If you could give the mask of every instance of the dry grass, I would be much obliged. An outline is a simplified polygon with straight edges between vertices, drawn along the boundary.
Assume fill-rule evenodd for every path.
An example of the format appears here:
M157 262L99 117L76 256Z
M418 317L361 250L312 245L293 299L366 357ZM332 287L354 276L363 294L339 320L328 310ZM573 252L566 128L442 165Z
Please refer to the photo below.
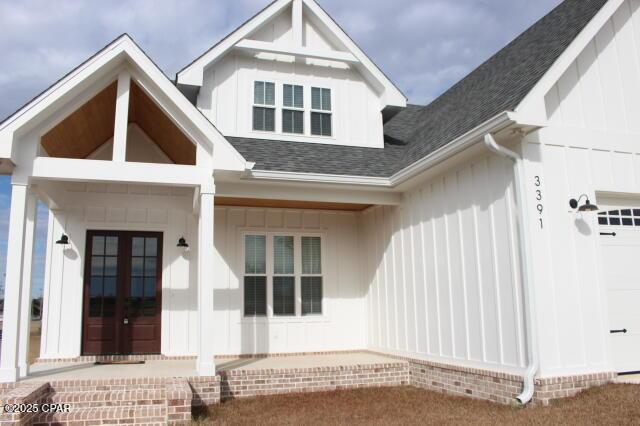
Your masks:
M453 397L412 387L379 388L344 391L273 396L231 400L210 408L209 412L197 414L194 424L258 424L262 425L325 424L376 424L380 425L431 424L614 424L640 424L640 386L619 384L590 389L575 397L557 401L547 407L528 407L523 409L460 397Z

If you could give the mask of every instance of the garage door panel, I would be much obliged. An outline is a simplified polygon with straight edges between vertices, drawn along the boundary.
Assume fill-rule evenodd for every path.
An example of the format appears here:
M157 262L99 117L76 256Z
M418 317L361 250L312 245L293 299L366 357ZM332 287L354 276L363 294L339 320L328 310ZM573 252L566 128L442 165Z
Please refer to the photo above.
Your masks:
M609 206L598 199L598 203L604 211L598 214L600 232L604 234L600 238L603 272L607 292L608 330L620 331L626 330L626 332L609 333L608 340L614 369L619 372L640 371L640 209L640 200L631 201L627 197L616 200L609 200Z

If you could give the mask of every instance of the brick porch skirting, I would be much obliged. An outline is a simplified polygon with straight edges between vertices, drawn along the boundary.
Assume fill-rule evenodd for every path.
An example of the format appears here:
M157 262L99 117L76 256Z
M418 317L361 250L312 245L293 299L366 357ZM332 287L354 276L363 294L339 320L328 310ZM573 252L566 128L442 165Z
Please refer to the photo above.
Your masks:
M368 387L409 385L409 374L408 363L404 362L393 363L328 367L286 369L240 370L219 371L221 379L221 396L222 400L231 398L302 392L327 391Z

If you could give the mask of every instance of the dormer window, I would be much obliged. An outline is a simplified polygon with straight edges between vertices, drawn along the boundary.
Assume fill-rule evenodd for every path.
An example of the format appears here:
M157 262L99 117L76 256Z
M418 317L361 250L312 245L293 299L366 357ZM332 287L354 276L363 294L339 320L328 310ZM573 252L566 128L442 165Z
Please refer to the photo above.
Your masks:
M312 87L311 90L312 109L311 114L311 134L321 136L332 136L331 89Z
M258 131L262 131L275 132L275 84L271 82L255 81L254 84L254 95L253 118L253 130Z
M303 86L298 85L284 84L283 87L283 99L282 122L282 131L286 133L304 134L304 113Z

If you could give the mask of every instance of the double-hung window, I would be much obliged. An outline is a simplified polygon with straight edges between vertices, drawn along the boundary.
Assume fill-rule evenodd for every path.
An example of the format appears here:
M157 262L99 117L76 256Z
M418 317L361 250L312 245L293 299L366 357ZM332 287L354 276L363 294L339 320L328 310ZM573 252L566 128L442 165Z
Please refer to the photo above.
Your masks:
M301 236L301 256L302 260L301 283L301 298L302 302L301 311L302 315L317 315L322 314L322 300L323 286L321 254L321 238L316 236Z
M298 85L284 84L283 87L283 98L282 121L282 131L286 133L304 134L304 103L303 86Z
M295 315L295 285L294 262L294 236L288 236L274 235L273 238L273 312L275 316L291 315Z
M269 232L270 233L243 233L244 245L244 317L266 316L274 317L322 315L323 311L322 236L304 235L305 234Z
M245 257L244 292L244 310L245 316L266 316L267 312L267 282L266 259L266 235L245 235L244 246Z
M254 95L253 118L253 130L258 131L267 131L271 132L275 131L275 86L274 82L256 81L254 83Z
M311 109L311 135L328 136L332 136L332 120L331 89L323 88L311 87Z

